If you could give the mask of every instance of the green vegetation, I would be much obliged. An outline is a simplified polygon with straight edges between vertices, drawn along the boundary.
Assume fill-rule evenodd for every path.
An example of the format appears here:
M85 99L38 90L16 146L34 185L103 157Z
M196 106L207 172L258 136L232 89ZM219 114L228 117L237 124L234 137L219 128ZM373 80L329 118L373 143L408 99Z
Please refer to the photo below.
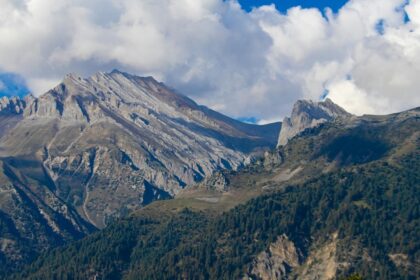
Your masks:
M356 274L354 274L345 279L346 280L363 280L363 279L360 275Z
M257 254L264 250L282 234L286 234L304 256L328 240L333 233L338 232L339 245L337 255L345 261L350 261L351 265L344 270L338 271L338 277L343 277L357 271L365 279L414 279L420 272L416 263L420 258L420 173L420 155L417 150L396 162L376 161L362 165L354 166L319 176L299 185L288 187L282 191L261 196L218 216L211 216L202 211L185 210L159 217L144 212L113 224L104 230L63 248L59 248L39 258L22 272L11 278L16 279L87 279L95 276L100 279L238 279L249 272L249 266ZM405 265L397 265L390 259L389 254L403 254L407 256ZM355 275L347 279L362 279Z

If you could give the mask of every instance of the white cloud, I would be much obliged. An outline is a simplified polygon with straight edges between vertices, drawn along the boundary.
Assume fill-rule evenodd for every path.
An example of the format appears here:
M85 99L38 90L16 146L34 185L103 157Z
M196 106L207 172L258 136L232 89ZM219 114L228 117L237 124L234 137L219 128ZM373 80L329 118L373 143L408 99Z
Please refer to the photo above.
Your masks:
M325 17L318 9L291 8L286 14L279 13L274 6L263 6L246 14L235 1L209 0L158 0L152 1L118 0L0 0L0 70L18 73L26 78L30 87L37 94L44 92L69 72L78 72L85 76L97 71L107 71L115 68L142 75L153 75L198 101L235 117L252 116L266 120L278 119L288 114L294 101L299 98L319 99L324 91L328 90L332 99L354 113L388 113L420 105L419 85L420 63L420 0L413 0L405 7L410 23L404 22L404 0L352 0L336 14L328 10ZM377 23L383 21L383 35L376 30Z
M375 112L373 108L369 105L370 103L369 97L367 93L363 90L357 87L353 81L347 80L343 80L332 83L329 87L329 97L337 103L344 107L355 114L370 114Z

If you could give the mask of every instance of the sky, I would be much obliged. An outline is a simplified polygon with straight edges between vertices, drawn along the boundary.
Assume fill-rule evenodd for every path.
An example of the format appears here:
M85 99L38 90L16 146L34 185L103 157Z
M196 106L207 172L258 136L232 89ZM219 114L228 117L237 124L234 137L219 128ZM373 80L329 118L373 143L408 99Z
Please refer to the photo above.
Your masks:
M24 78L18 75L11 73L0 73L0 97L3 96L19 96L21 97L26 95L29 93L29 89L28 89Z
M0 95L25 94L27 90L38 96L58 84L67 73L76 73L87 77L99 71L119 70L142 76L152 76L200 103L235 118L251 122L264 123L280 120L289 114L295 101L299 99L321 100L327 97L354 114L385 114L420 106L420 0L350 0L346 1L284 0L271 1L227 0L0 0Z
M325 8L330 8L333 12L337 12L341 7L350 0L274 0L276 1L270 0L240 0L239 2L243 9L249 12L254 8L257 8L262 6L267 5L275 4L277 10L283 13L287 12L288 9L292 7L299 6L303 8L317 8L321 11L324 11Z

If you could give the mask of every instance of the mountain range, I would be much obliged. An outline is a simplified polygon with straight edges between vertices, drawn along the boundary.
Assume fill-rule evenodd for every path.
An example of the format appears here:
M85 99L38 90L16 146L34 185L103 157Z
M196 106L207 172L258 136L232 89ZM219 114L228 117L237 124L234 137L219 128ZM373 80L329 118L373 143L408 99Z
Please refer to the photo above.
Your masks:
M98 73L88 78L72 74L66 76L61 84L39 97L3 98L0 102L0 265L4 277L11 272L21 271L9 277L17 279L137 279L140 274L145 279L332 279L358 272L371 279L414 279L419 273L419 184L420 108L385 116L354 116L328 99L322 102L299 100L283 122L261 126L242 123L200 105L150 77L144 78L114 70L110 73ZM386 220L386 230L380 223Z

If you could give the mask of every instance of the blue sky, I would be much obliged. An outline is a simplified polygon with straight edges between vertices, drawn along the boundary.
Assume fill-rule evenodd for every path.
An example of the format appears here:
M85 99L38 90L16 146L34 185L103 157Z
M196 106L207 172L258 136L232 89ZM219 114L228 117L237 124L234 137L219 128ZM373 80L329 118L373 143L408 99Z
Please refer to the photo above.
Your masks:
M250 11L254 7L265 5L273 4L274 3L279 11L284 12L288 9L295 6L300 6L304 8L311 8L315 7L320 9L322 11L327 7L331 8L336 13L344 4L348 2L348 0L274 0L276 1L270 0L239 0L240 4L245 10Z
M20 96L22 97L29 93L29 91L26 86L24 78L12 73L0 73L0 97L5 96Z

